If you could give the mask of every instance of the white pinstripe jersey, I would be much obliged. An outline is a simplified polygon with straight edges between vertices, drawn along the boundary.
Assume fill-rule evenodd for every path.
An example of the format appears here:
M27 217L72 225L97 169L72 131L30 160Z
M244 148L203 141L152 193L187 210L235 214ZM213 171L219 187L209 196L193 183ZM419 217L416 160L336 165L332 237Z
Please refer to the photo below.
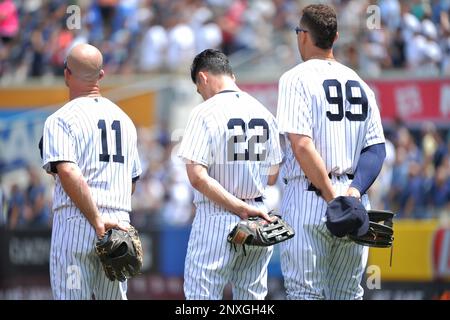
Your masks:
M103 97L81 97L70 101L47 119L44 126L43 141L43 168L50 172L50 163L58 161L69 161L78 165L89 186L94 200L98 207L109 208L131 212L131 190L132 178L138 177L141 173L141 168L137 148L137 138L136 129L132 121L119 107L109 100ZM57 175L53 203L53 209L69 206L75 206L62 187Z
M252 199L263 195L264 189L267 184L269 166L281 163L282 157L279 139L279 134L275 119L271 113L258 101L245 92L225 91L214 96L198 106L191 113L180 147L178 155L182 158L204 165L208 168L208 174L219 182L228 192L241 199ZM205 196L196 191L194 203L210 202Z
M324 161L328 172L338 175L346 173L354 173L362 149L374 144L385 143L380 114L373 91L368 86L353 70L335 61L313 59L300 64L288 71L280 78L277 117L280 133L292 133L304 135L311 137L317 150ZM290 143L286 140L286 162L282 169L282 177L289 179L304 175L294 156Z

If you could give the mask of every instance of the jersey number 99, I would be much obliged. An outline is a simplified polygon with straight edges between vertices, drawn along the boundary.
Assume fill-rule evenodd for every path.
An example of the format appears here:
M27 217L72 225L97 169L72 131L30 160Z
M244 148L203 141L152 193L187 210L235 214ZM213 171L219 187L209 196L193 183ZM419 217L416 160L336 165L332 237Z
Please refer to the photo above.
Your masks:
M353 113L349 110L345 111L345 116L348 120L353 121L363 121L367 118L368 108L368 101L367 96L364 90L358 81L350 80L345 83L346 102L347 100L350 105L361 105L361 113ZM327 111L326 114L327 118L331 121L341 121L344 117L344 102L341 83L335 79L330 80L325 80L323 83L323 88L324 88L327 100L331 104L338 105L338 113L332 113L331 111ZM352 88L359 88L360 96L354 96ZM336 88L336 94L332 95L331 88Z

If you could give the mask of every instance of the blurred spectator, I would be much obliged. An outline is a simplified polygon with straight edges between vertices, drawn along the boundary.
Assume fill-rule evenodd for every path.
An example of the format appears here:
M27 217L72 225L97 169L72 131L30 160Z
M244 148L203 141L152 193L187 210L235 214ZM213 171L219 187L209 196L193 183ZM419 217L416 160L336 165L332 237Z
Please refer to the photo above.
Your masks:
M151 23L148 28L145 32L141 43L140 62L140 71L145 72L158 70L165 65L165 60L168 44L168 37L166 29L162 26L156 24L156 20L157 19L153 18Z
M7 221L6 210L7 203L6 205L6 195L4 189L2 185L2 178L0 173L0 228L6 225Z
M438 217L443 214L450 212L450 174L449 169L447 165L443 164L436 169L436 173L431 184L431 187L429 191L428 204L428 209L434 217Z
M192 213L192 203L193 191L189 184L184 165L177 157L172 156L174 147L177 145L170 140L170 135L164 122L160 127L149 129L138 129L138 141L139 151L143 173L139 181L136 186L136 191L133 197L133 207L135 211L143 213L145 216L135 216L132 218L143 226L150 227L158 224L185 225L191 223Z
M395 68L404 68L406 64L406 59L405 52L406 44L404 39L402 35L402 31L399 27L394 33L393 37L391 41L390 54L392 61L392 66Z
M3 43L7 43L13 40L13 38L17 35L19 28L19 22L17 9L15 3L11 0L0 0L0 35L2 39Z
M193 193L186 172L184 164L182 161L174 157L169 161L171 173L169 183L170 188L168 189L167 200L161 213L164 223L170 225L186 225L192 222L193 210L192 202L193 198Z
M438 32L436 27L432 21L428 19L422 21L422 32L425 38L425 45L424 52L425 60L423 64L424 69L428 70L429 73L431 69L432 74L439 75L440 70L440 64L442 59L442 55L441 48L438 42Z
M378 177L374 183L369 190L369 195L371 202L371 206L374 208L384 209L388 209L390 205L388 199L390 189L393 182L393 168L396 160L395 147L391 141L387 137L385 143L386 153L386 157L381 171Z
M142 174L136 186L136 190L132 198L132 206L135 211L143 213L146 216L134 217L132 218L140 220L140 224L143 226L153 225L159 222L158 215L164 203L167 191L163 183L164 177L164 163L163 156L165 152L163 146L158 143L152 130L145 128L138 129L138 146L142 170Z
M413 38L415 33L418 33L420 30L420 22L418 18L411 13L410 3L404 1L402 2L401 3L401 26L403 37L406 43L409 43Z
M45 71L46 61L46 40L44 37L44 22L37 28L32 32L30 41L31 45L31 68L29 72L31 77L39 77L43 75Z
M208 8L202 5L196 9L195 14L193 20L193 28L195 36L196 42L195 48L196 52L202 52L203 50L211 48L216 49L220 48L222 41L222 32L219 27L214 18L214 13Z
M426 176L430 176L434 174L434 168L437 167L433 162L433 158L437 150L438 146L438 136L435 125L430 122L426 122L422 127L422 141L421 141L424 159L424 169Z
M376 29L370 30L367 34L367 38L366 42L363 47L363 52L362 57L361 66L364 66L363 71L373 76L379 76L382 70L390 66L391 66L391 57L388 50L390 42L390 35L387 29L383 29L383 24L381 29Z
M37 228L49 226L50 214L50 208L46 200L46 190L44 185L42 184L40 176L36 168L30 167L28 169L29 179L29 183L26 189L26 195L27 207L26 214L24 217L26 221L26 225L31 228Z
M424 17L427 11L431 9L429 6L429 2L428 1L416 0L412 0L411 8L411 12L420 20Z
M117 7L119 0L95 0L92 11L98 11L97 16L98 16L97 25L101 26L103 31L103 35L104 39L108 39L111 35L113 23L113 19L118 16L118 11Z
M244 13L246 9L246 2L242 0L233 0L228 9L223 15L219 16L218 23L222 31L223 42L222 43L222 50L227 56L235 52L245 48L246 44L238 42L237 36L242 26Z
M64 72L64 61L67 55L68 50L70 47L73 40L73 33L62 26L57 26L55 30L52 33L50 40L50 50L51 54L49 58L52 69L54 74L59 76L63 76Z
M12 230L25 225L25 220L26 202L24 193L20 190L18 184L13 184L11 188L10 192L7 217L8 221L8 228Z
M448 162L449 158L450 146L447 146L447 144L442 135L435 131L434 134L434 138L437 144L437 148L435 150L433 157L433 164L435 168L437 168L442 165L446 165L445 164L446 161L449 166Z
M396 147L396 152L394 165L392 171L392 183L389 189L388 197L388 201L389 207L395 212L399 212L398 217L401 217L401 207L403 203L403 192L406 188L408 183L408 165L405 160L406 160L406 151L404 147Z
M405 40L407 45L406 49L407 67L410 69L417 69L426 62L426 55L425 57L427 47L426 38L421 34L420 23L416 28L412 29L412 35L409 41Z
M402 198L402 205L400 209L400 213L403 217L408 218L429 218L429 213L426 209L426 199L427 189L426 180L423 173L421 164L415 161L410 161L408 168L408 177L407 175L408 182L407 186L404 191Z
M389 191L386 207L398 213L397 218L435 218L449 213L450 197L448 190L450 185L449 170L450 166L449 159L449 145L445 142L443 133L438 131L434 124L425 122L418 136L418 144L411 133L406 127L402 126L394 130L395 136L394 141L396 156L392 174L392 185L386 187ZM375 193L378 188L370 191Z
M388 197L392 210L399 213L398 217L403 217L406 209L408 215L413 214L411 212L414 199L412 197L418 192L417 189L421 186L417 184L421 180L419 164L422 163L422 157L421 152L408 129L405 127L400 127L396 132L394 143L396 150L395 162L393 167L392 178L392 185L389 191ZM415 183L411 183L413 179Z
M170 70L175 71L182 70L183 73L188 69L192 58L195 54L195 38L193 29L187 22L185 18L181 15L175 15L169 18L168 23L168 42L167 63Z
M19 19L17 9L15 3L11 0L0 0L0 36L1 40L0 47L0 77L6 67L7 58L8 59L13 42L19 30Z
M46 198L46 186L41 181L40 176L36 168L30 167L27 169L28 177L28 184L24 190L21 189L18 184L13 184L10 191L7 216L7 221L9 229L45 228L50 226L50 206Z
M244 15L244 24L242 29L239 33L237 38L239 43L243 43L246 47L254 52L259 53L257 52L263 53L267 52L273 47L274 31L273 25L271 23L273 16L275 12L275 8L272 1L265 0L261 1L249 2L249 6Z
M401 9L400 4L398 0L380 0L379 3L381 14L382 21L386 24L389 30L396 30L400 27L401 21Z

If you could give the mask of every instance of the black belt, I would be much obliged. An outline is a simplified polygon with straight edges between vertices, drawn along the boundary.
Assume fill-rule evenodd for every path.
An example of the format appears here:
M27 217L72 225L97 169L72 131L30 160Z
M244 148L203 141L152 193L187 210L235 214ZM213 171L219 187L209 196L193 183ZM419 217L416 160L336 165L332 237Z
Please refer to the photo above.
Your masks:
M328 177L331 179L333 176L337 178L338 180L345 175L349 178L347 179L353 180L354 176L354 174L350 174L346 173L341 175L333 175L330 173L329 172Z
M315 187L311 182L308 187L307 191L314 191L319 197L321 194L320 190ZM349 178L347 179L352 180L354 179L354 175L352 174L344 174ZM344 175L334 175L339 181ZM333 175L330 172L328 175L328 177L331 179Z
M263 197L261 196L258 197L250 199L240 199L243 201L252 201L252 200L256 202L263 202Z

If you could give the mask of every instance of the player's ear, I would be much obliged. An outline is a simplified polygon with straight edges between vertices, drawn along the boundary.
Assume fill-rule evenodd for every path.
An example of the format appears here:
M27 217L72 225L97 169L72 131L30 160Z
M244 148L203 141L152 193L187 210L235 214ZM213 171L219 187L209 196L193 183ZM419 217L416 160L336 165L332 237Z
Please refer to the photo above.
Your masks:
M334 40L333 43L337 41L339 38L339 32L336 32L336 35Z
M299 40L301 45L305 46L308 40L309 38L312 43L313 41L311 37L310 37L309 33L301 32L300 35Z
M103 69L101 69L99 73L99 78L97 79L101 80L104 76L105 73Z
M70 76L71 76L71 75L67 69L65 69L64 72L64 81L66 86L69 87L68 81Z
M198 83L206 83L208 79L208 73L204 71L200 71L197 76L197 79Z
M71 77L71 71L69 71L66 67L64 70L64 77L67 79L70 75Z
M236 82L236 78L234 74L232 74L231 77L234 82Z

